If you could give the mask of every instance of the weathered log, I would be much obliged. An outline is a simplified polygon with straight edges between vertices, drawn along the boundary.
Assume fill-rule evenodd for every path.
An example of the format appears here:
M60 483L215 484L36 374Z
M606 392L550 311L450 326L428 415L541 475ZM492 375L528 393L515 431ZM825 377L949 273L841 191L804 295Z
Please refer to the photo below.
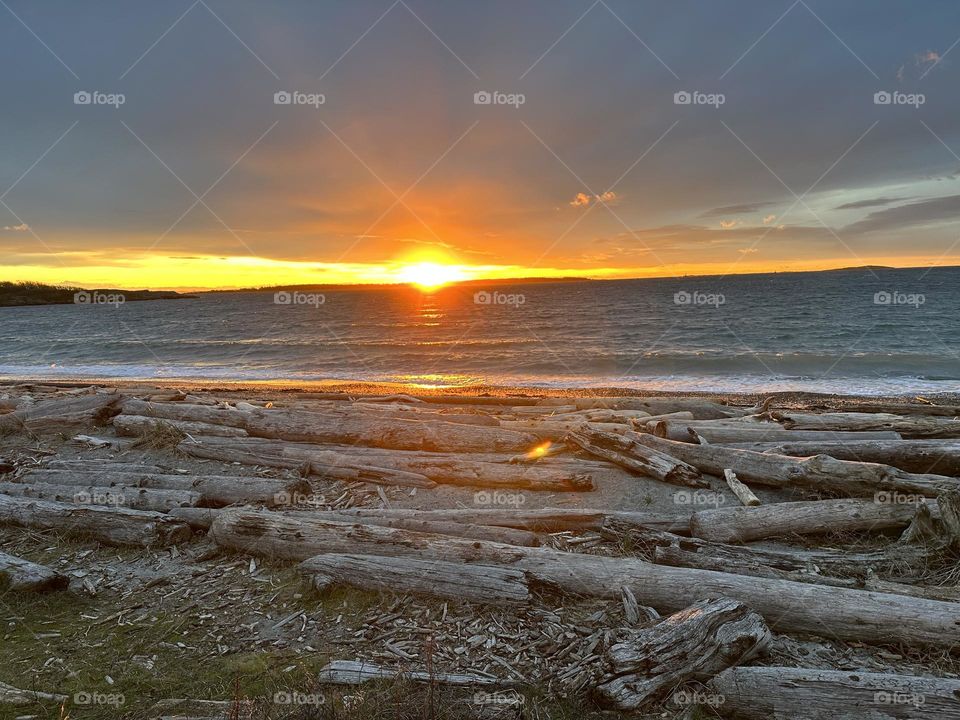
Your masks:
M573 404L579 409L643 410L653 415L658 415L677 412L690 412L698 419L705 420L735 417L754 412L753 408L742 408L725 405L700 398L676 397L649 398L631 397L599 397L597 398L545 398L539 401L537 405L564 405Z
M524 420L504 420L500 422L500 426L514 431L522 431L534 435L540 440L546 440L561 441L569 432L579 430L585 427L608 432L619 432L626 428L624 424L604 422L594 422L583 420L571 420L567 421L552 419L543 420L537 419L526 419Z
M425 670L395 670L375 663L362 661L334 661L329 663L320 670L316 680L321 684L358 685L373 680L399 680L456 686L509 686L514 683L480 675L443 673Z
M857 499L831 500L790 502L756 507L716 508L695 512L691 519L691 534L696 537L723 543L737 543L764 538L794 534L824 534L834 531L872 531L908 526L913 519L917 503L881 502ZM927 500L932 513L936 504Z
M934 497L947 489L960 488L960 479L937 475L910 473L884 465L838 460L826 455L798 458L711 445L697 445L669 440L642 433L626 433L630 439L683 461L706 473L721 475L725 469L732 469L742 481L789 488L801 485L816 489L856 496L871 495L882 489Z
M146 488L157 490L184 491L199 495L200 504L219 506L231 504L261 502L269 504L286 504L284 498L311 493L310 483L303 479L278 479L220 475L203 475L197 476L165 472L161 469L147 466L147 471L138 471L134 465L125 463L103 463L103 470L87 469L76 471L68 469L35 469L21 477L20 481L34 484L38 489L42 489L41 484L109 487Z
M208 530L217 516L223 510L219 508L187 507L177 507L168 511L167 516L174 519L179 520L189 525L192 529L199 530Z
M889 413L901 415L922 415L955 417L960 417L960 406L954 405L940 405L927 402L918 403L880 402L871 402L857 401L856 410L863 413Z
M735 473L732 469L726 468L723 473L727 486L744 506L757 506L761 504L759 498L753 493L751 489L738 479Z
M313 577L319 577L321 584L344 584L366 590L385 592L409 593L485 604L510 605L527 603L531 598L523 572L507 568L411 558L337 554L326 554L312 557L297 566L300 572Z
M179 403L149 403L129 399L123 406L124 413L159 418L218 424L243 428L250 436L295 441L343 443L398 449L460 452L522 450L534 445L538 439L534 435L495 427L469 426L444 421L384 418L372 413L344 408L337 411L313 412L276 409L260 409L249 411Z
M700 599L727 596L751 606L775 628L785 631L882 644L901 642L919 646L960 647L960 623L955 604L855 590L655 565L638 559L600 556L463 539L368 525L340 523L241 509L222 510L210 529L209 536L220 546L264 556L301 560L324 553L367 554L498 565L524 571L529 579L569 593L620 600L621 587L628 586L639 602L666 613L679 610Z
M822 454L841 460L857 461L884 464L915 473L934 473L950 476L960 476L960 442L952 440L894 440L890 441L796 442L766 442L726 444L727 447L799 457L807 457Z
M103 393L79 397L55 398L19 408L12 412L0 415L0 434L17 432L36 433L48 431L62 432L75 431L97 423L103 423L117 412L117 406L122 396L115 393Z
M525 530L499 526L479 525L463 522L427 519L418 517L367 516L352 518L334 511L310 511L310 518L325 519L336 522L359 522L364 524L458 537L492 541L505 544L529 547L540 546L539 538L535 533Z
M313 475L346 479L363 479L373 468L420 476L430 483L451 484L465 486L575 492L593 490L591 476L535 465L474 461L463 455L418 453L398 451L366 453L359 447L346 452L326 449L322 446L257 439L229 440L208 438L200 442L183 441L178 448L191 456L249 464L302 469ZM363 481L376 482L376 477Z
M27 690L22 690L13 686L0 682L0 705L12 705L19 706L32 705L38 703L49 702L64 703L67 699L66 695Z
M28 592L39 592L66 589L69 583L68 577L48 567L15 556L0 552L0 588L6 588L10 590Z
M191 533L189 526L159 513L122 508L109 508L101 506L78 506L72 504L0 495L0 523L42 529L51 529L71 535L89 536L98 541L112 545L153 546L166 546L189 540Z
M695 421L661 421L653 424L652 433L656 436L682 442L697 443L697 434L712 444L754 442L835 441L896 440L902 439L899 434L891 431L857 432L814 430L788 430L775 423L752 423L744 422L730 423Z
M175 507L194 507L201 503L201 496L197 493L186 490L150 489L140 487L119 485L109 486L92 486L14 483L0 483L0 493L12 496L54 501L76 505L118 507L165 512Z
M172 427L188 435L208 435L226 437L246 437L249 433L240 428L201 422L175 420L124 414L120 414L113 418L113 424L118 436L138 437L164 426Z
M709 487L709 483L696 468L668 455L635 442L623 435L600 431L585 425L577 431L569 433L566 437L568 441L594 455L641 474L669 483L691 487Z
M955 438L960 436L960 419L932 416L905 416L893 414L875 413L847 412L812 414L789 411L775 411L768 414L788 429L842 431L894 431L906 438Z
M960 720L960 680L875 673L846 670L829 670L783 667L740 667L726 670L710 681L709 687L724 699L717 709L725 716L743 720L901 720Z
M941 520L945 529L945 535L946 545L960 551L960 490L951 490L938 495L937 502Z
M628 637L609 648L604 658L604 674L594 692L602 702L622 710L635 710L649 700L680 684L694 679L705 680L725 669L749 660L765 652L772 636L761 616L740 602L726 598L700 601L647 629L628 632Z

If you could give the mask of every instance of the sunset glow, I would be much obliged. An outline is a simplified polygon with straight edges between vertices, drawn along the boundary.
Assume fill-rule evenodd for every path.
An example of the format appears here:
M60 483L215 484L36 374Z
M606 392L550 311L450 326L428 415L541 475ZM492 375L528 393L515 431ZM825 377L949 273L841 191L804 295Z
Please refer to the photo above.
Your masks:
M401 268L399 275L402 281L416 286L423 290L433 290L453 282L465 279L466 277L463 271L457 267L444 265L432 262L420 262L415 264L408 265Z

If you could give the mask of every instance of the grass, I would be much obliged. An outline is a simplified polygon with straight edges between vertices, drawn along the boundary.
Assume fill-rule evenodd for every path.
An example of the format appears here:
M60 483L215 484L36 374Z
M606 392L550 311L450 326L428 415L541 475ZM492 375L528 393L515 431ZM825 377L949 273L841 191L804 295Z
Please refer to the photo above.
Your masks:
M167 422L159 421L151 426L143 429L138 435L131 447L136 449L157 450L175 450L181 441L186 438L186 433Z

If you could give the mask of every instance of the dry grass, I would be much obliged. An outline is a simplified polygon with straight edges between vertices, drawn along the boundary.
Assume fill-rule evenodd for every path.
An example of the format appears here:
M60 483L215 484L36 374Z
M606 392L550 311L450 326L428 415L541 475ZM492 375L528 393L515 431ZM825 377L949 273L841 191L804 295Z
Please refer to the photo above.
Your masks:
M178 428L166 422L158 421L154 426L141 432L131 447L136 449L153 450L175 450L181 441L186 438L186 434Z

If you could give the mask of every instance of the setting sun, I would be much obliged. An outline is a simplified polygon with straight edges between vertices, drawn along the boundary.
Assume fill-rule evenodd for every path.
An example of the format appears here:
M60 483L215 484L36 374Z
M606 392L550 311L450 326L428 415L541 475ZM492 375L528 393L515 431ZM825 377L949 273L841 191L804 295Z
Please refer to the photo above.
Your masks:
M399 276L402 281L415 285L424 290L431 290L436 289L444 285L464 279L465 275L459 268L432 262L420 262L402 267L399 272Z

